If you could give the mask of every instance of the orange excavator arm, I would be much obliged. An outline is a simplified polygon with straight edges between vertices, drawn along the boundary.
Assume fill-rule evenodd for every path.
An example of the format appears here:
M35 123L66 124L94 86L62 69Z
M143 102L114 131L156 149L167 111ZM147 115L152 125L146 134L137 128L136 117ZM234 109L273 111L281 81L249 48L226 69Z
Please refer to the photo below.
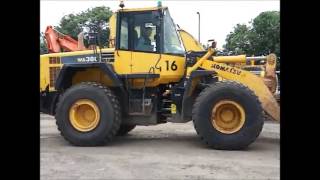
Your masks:
M59 32L52 28L52 26L47 26L45 33L45 38L47 42L47 46L49 53L56 53L61 52L61 49L64 49L66 51L78 51L85 50L88 49L84 46L83 41L80 40L79 42L71 37L67 35L65 35Z

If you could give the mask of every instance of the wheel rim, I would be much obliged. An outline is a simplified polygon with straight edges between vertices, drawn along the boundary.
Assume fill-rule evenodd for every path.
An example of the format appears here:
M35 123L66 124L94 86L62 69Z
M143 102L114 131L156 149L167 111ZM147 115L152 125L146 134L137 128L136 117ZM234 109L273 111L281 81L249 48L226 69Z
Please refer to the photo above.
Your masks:
M220 132L227 134L231 134L236 132L240 130L244 124L245 120L245 113L243 107L239 104L233 101L228 100L224 100L219 102L214 106L212 110L211 121L213 127Z
M83 132L87 132L92 130L97 127L98 124L100 120L100 111L96 103L88 99L80 99L75 102L71 107L69 111L69 118L71 123L73 127L79 131Z

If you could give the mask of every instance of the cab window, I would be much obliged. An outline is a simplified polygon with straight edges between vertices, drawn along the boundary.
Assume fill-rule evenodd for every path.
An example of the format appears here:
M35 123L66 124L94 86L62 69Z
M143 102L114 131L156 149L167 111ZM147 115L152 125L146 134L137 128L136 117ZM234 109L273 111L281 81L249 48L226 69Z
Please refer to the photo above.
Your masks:
M174 24L173 21L170 16L169 11L166 10L164 15L164 53L173 54L184 54L184 50L177 32Z
M128 31L128 21L127 17L123 17L122 19L121 17L121 21L120 36L120 49L124 50L128 50L129 46L127 45L129 45L128 40L129 40Z
M146 13L135 14L131 17L133 18L132 39L132 43L133 49L134 51L155 52L157 51L157 36L156 36L158 29L155 23L156 19L154 19L152 14L153 13L150 12Z

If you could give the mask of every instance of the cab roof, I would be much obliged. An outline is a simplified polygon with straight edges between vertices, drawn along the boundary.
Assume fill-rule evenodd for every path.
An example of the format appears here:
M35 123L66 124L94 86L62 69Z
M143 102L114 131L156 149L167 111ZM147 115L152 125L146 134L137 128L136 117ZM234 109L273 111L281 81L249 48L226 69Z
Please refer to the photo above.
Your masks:
M120 12L135 12L150 11L163 9L167 9L167 8L166 6L162 6L160 7L154 7L138 8L127 8L117 10Z

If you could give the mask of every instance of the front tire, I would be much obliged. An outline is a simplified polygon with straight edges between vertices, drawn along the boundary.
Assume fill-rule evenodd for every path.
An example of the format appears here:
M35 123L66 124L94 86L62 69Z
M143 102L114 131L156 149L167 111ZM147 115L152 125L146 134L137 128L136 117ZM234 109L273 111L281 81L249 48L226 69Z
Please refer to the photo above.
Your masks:
M96 146L103 145L111 141L116 134L121 124L121 115L120 104L117 98L111 90L101 84L93 82L85 82L73 86L66 91L59 99L57 106L55 118L56 118L56 123L61 134L67 141L76 146Z
M193 108L193 120L196 131L204 143L215 149L228 150L234 150L243 149L250 145L259 135L263 127L264 122L263 115L263 111L260 102L255 94L245 86L239 83L231 81L220 81L204 89L197 98Z

